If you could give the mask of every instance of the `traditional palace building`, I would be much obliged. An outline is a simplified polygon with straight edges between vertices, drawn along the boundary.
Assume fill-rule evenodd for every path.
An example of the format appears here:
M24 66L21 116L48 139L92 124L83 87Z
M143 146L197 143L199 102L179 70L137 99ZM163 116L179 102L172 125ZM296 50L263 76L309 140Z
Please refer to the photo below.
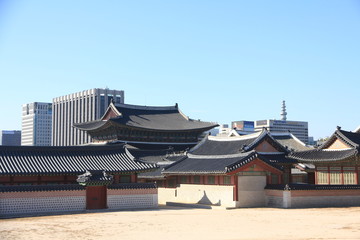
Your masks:
M204 204L228 208L243 207L277 207L286 208L348 206L360 206L360 131L350 132L339 129L318 149L310 148L290 133L272 133L264 128L261 132L241 136L234 131L224 137L207 136L197 143L200 133L217 125L186 118L176 107L143 107L112 103L100 120L76 125L88 132L98 143L86 146L55 147L5 146L0 147L0 214L4 216L17 214L80 211L87 209L105 209L154 208L159 204L171 203ZM184 152L184 147L194 146Z
M309 172L315 172L315 183L318 184L345 185L349 185L360 184L360 156L359 152L360 140L360 132L352 132L341 130L340 126L329 139L321 146L317 149L306 151L300 151L291 153L289 157L301 163L308 164L313 164L315 167Z
M92 138L94 142L101 142L120 141L139 148L150 149L164 149L171 148L183 150L195 146L198 142L200 136L203 132L218 126L216 123L203 122L199 120L194 120L187 117L179 110L178 105L167 107L153 107L111 103L102 118L95 121L75 124L74 126L79 129L87 132Z
M291 168L297 161L287 158L287 155L290 151L288 147L281 144L270 135L266 129L261 132L243 136L219 137L208 136L202 140L199 144L190 150L182 159L164 167L162 174L165 177L162 184L165 188L158 191L163 191L165 196L175 202L180 201L213 204L229 207L248 207L265 206L265 200L264 189L267 184L278 184L289 183L291 180ZM176 197L171 197L171 192L175 189L176 193ZM292 142L295 146L293 138L293 142L288 139L288 143Z
M138 183L137 177L138 173L154 170L158 167L154 164L144 163L135 159L126 149L123 144L110 144L112 145L94 146L47 147L18 146L20 147L0 146L0 215L72 211L79 211L87 209L105 209L149 208L157 207L157 192L156 185L152 183Z
M280 207L284 208L297 207L356 206L360 206L359 163L359 152L360 134L341 130L337 130L329 140L319 149L310 148L290 133L271 133L263 128L262 132L243 136L232 134L226 137L219 137L207 136L196 146L182 156L174 156L168 153L161 156L153 155L152 160L158 159L160 168L156 171L139 174L140 181L147 182L156 181L159 188L159 203L173 202L178 203L199 203L219 206L228 208L239 207Z

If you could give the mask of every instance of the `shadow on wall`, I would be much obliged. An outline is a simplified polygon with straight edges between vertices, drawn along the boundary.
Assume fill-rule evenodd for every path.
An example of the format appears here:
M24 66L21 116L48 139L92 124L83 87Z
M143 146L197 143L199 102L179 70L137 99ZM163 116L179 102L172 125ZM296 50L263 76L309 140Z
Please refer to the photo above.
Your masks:
M216 203L212 203L210 199L208 197L205 191L203 191L204 193L203 192L203 197L196 203L200 204L204 204L209 205L221 206L221 200L219 199L220 200Z

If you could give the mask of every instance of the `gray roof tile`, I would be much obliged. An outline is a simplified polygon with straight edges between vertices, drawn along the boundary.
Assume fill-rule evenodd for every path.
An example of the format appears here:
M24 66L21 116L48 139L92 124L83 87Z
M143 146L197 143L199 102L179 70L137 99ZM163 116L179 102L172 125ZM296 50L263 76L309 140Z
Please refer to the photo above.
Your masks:
M133 156L120 144L112 144L114 145L91 146L48 147L16 146L0 146L0 175L28 175L41 174L45 175L62 174L82 174L87 170L102 170L111 173L139 172L148 171L158 167L154 164L150 164L135 160Z

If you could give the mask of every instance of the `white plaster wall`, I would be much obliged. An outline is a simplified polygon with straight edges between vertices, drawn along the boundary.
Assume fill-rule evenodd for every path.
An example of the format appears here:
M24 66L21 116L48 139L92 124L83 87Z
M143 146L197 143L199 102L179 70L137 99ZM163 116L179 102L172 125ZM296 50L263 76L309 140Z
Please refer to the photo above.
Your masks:
M328 196L324 195L320 196L292 196L292 191L288 191L278 190L281 194L281 196L274 196L270 195L266 196L266 202L268 207L291 208L301 208L324 207L343 207L356 206L360 206L360 196L353 196L341 195L342 193L340 190L337 196ZM313 191L314 195L321 193L324 194L323 189L318 191Z
M165 205L167 201L168 202L177 202L177 196L176 198L177 188L165 188L159 187L158 190L158 203L161 204Z
M166 204L166 202L194 203L217 205L225 207L235 207L236 203L233 199L233 186L214 185L180 184L180 186L175 189L171 189L161 188L158 189L159 201L160 204Z
M266 196L266 205L267 207L282 208L284 207L283 198L284 197L272 196Z
M157 208L158 206L158 195L156 194L139 194L135 195L108 195L107 199L108 209L132 209L151 208Z
M265 195L265 191L264 189L266 185L266 176L238 176L238 200L236 204L236 207L264 207L266 206Z
M78 211L85 210L86 206L86 200L85 196L71 196L67 197L54 197L32 198L8 198L0 199L0 214L3 215L27 214L32 213L62 212L73 211Z
M297 208L316 207L341 207L356 206L360 206L360 196L311 196L308 196L304 197L291 197L290 202L291 200L291 208Z

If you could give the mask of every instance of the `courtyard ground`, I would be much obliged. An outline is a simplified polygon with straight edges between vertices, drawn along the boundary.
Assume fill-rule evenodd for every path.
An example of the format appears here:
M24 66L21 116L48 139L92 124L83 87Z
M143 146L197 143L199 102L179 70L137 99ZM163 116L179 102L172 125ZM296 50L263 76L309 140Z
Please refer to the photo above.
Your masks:
M91 212L76 214L0 219L0 239L112 239L144 239L148 240L175 239L221 239L225 240L246 239L360 239L360 207L342 208L294 209L253 208L228 210L218 209L196 209L168 207L162 207L157 210L104 212Z

